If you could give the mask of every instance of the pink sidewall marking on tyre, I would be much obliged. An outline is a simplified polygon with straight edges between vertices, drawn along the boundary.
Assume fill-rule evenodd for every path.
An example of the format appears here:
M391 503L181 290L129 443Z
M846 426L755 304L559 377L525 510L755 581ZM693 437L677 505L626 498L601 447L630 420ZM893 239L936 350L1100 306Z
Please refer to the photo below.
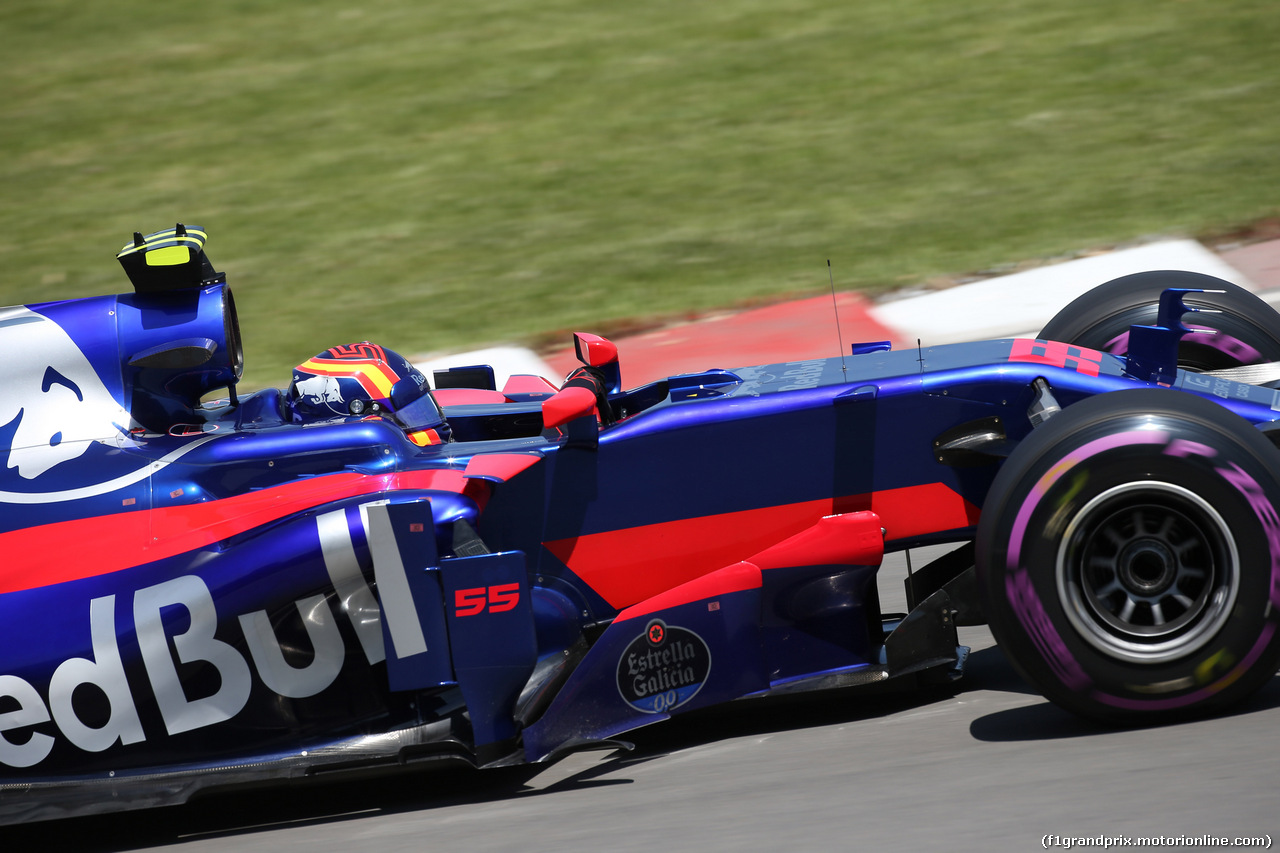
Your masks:
M1039 479L1016 516L1008 547L1007 564L1012 571L1006 579L1006 595L1020 623L1062 683L1072 690L1080 690L1093 682L1071 653L1049 617L1031 582L1027 569L1018 565L1027 527L1034 511L1052 483L1083 461L1113 448L1130 445L1168 443L1169 435L1161 430L1136 429L1099 438L1085 444L1065 456Z
M1280 517L1260 486L1254 478L1234 463L1229 463L1229 468L1218 468L1217 471L1230 483L1240 491L1254 511L1266 532L1271 553L1271 578L1269 599L1273 608L1280 608Z
M1005 578L1006 593L1023 627L1055 674L1064 685L1073 690L1080 690L1090 685L1092 681L1071 654L1044 608L1031 583L1029 575L1025 569L1019 569Z
M1232 461L1213 469L1240 493L1254 512L1266 534L1270 552L1271 564L1269 608L1273 617L1280 612L1280 516L1255 478ZM1274 620L1265 624L1251 649L1240 662L1221 678L1192 693L1161 699L1136 699L1119 697L1095 690L1092 695L1095 700L1124 710L1145 711L1171 710L1188 706L1212 696L1230 685L1246 673L1264 652L1278 628ZM1170 447L1170 453L1176 448L1196 453L1195 443L1180 443L1176 440ZM1208 458L1217 454L1217 450L1200 445L1207 452L1199 454ZM1028 581L1025 594L1034 598L1035 594ZM1027 629L1027 622L1019 610L1019 619ZM1036 598L1034 604L1043 612L1042 604ZM1050 660L1050 664L1057 672L1058 667ZM1065 679L1061 679L1069 687L1073 686ZM1187 455L1180 452L1171 455ZM1065 646L1060 653L1065 653Z
M1118 697L1095 690L1092 698L1102 703L1125 710L1144 711L1172 710L1190 705L1210 697L1228 686L1246 673L1263 652L1277 629L1274 622L1268 622L1264 627L1253 647L1243 660L1222 678L1215 682L1190 694L1164 699L1131 699Z
M1229 355L1243 364L1255 364L1265 360L1257 349L1238 339L1211 328L1193 324L1185 324L1187 328L1195 332L1213 332L1213 335L1196 335L1190 338L1183 338ZM1105 343L1101 348L1102 351L1114 354L1125 354L1128 350L1129 331L1127 330Z
M1037 482L1028 495L1027 499L1017 513L1010 537L1006 563L1011 570L1017 568L1020 559L1022 544L1030 518L1040 501L1053 483L1081 462L1098 454L1114 448L1127 445L1168 443L1169 435L1161 430L1136 429L1096 439L1083 445L1065 456L1051 467Z

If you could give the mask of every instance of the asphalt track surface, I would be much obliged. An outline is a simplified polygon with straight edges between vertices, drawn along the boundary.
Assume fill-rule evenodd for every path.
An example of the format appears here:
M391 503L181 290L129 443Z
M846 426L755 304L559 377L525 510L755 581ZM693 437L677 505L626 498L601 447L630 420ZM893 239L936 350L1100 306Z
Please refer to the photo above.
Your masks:
M1280 677L1231 716L1134 731L1098 728L1057 709L1021 682L984 628L962 628L961 641L973 648L966 676L955 689L878 694L832 692L784 701L745 703L669 721L630 734L635 750L576 754L554 765L479 772L462 767L403 773L387 778L218 795L186 806L0 829L0 851L173 849L201 853L326 853L424 851L651 851L1018 850L1042 849L1043 836L1269 836L1280 843L1280 759L1274 747L1280 724ZM891 554L880 576L886 610L903 608L904 559ZM928 555L917 550L912 561L918 569Z

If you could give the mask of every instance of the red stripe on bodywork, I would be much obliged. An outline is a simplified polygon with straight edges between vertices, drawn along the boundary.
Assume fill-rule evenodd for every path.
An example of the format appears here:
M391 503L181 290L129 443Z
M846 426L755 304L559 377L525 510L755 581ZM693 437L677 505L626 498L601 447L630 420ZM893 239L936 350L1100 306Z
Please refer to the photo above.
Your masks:
M846 499L840 502L840 510L846 512L863 509L871 510L880 516L885 532L885 542L892 542L937 532L959 529L977 525L981 509L943 483L931 483L922 485L886 490Z
M875 512L863 511L824 517L809 528L753 556L749 561L763 569L799 566L839 565L880 565L884 552L884 538L881 519Z
M191 551L313 507L348 498L399 490L437 490L472 495L483 485L466 479L460 470L440 469L376 475L339 473L291 483L220 500L65 521L0 534L0 550L5 556L0 572L0 594L100 576Z
M825 516L869 510L879 516L887 542L931 533L968 527L977 523L979 509L942 482L833 499L825 499L653 524L545 542L544 546L615 608L622 609L725 566L744 561L808 529Z
M718 570L657 595L622 611L615 619L615 623L673 607L741 591L762 588L761 569L749 562L742 562Z

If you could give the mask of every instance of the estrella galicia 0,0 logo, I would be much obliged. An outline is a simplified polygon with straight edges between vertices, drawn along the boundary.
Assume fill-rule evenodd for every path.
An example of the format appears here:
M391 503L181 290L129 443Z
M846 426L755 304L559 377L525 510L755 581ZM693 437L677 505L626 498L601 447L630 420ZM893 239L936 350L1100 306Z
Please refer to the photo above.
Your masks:
M711 665L710 651L704 640L694 632L677 626L670 626L659 619L652 619L644 631L627 646L620 657L617 673L617 684L621 695L628 705L644 713L665 713L687 703L697 694L707 679Z

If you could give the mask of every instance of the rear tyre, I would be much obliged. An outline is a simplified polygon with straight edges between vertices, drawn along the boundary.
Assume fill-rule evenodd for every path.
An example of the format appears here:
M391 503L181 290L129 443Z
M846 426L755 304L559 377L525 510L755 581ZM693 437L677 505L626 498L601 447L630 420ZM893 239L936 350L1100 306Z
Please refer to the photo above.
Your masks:
M977 571L992 632L1016 668L1050 700L1082 716L1114 723L1147 723L1217 711L1244 699L1276 672L1280 651L1280 473L1277 451L1245 422L1211 402L1182 392L1141 389L1099 395L1071 406L1039 428L1015 450L993 482L977 533Z
M1214 329L1215 335L1199 334L1185 335L1179 347L1178 367L1200 372L1280 360L1280 316L1271 306L1243 288L1209 275L1183 271L1155 271L1123 276L1094 288L1064 307L1042 330L1039 337L1121 355L1128 352L1128 334L1130 325L1153 325L1157 321L1159 296L1168 287L1226 291L1222 293L1189 294L1183 304L1214 309L1222 313L1187 314L1182 321L1188 328Z

